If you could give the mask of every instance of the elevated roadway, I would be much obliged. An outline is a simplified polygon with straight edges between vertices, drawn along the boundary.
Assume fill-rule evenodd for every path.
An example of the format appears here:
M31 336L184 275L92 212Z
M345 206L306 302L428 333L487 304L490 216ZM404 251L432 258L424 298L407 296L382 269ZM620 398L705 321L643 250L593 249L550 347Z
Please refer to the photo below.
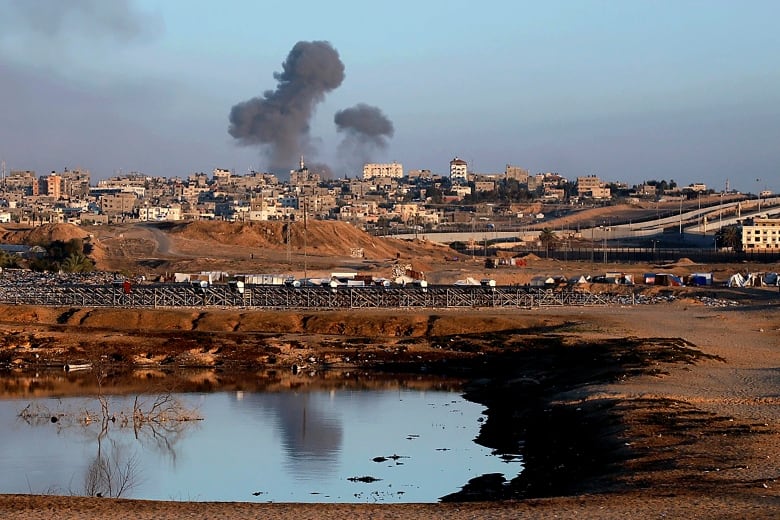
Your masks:
M745 200L690 210L682 211L677 215L669 216L644 222L584 227L578 229L583 238L595 241L650 237L660 234L671 228L678 228L680 233L707 235L713 235L722 227L734 224L746 219L762 216L780 216L780 197L773 197L760 200ZM471 232L437 232L393 235L388 238L410 239L418 238L438 243L447 244L458 241L467 243L473 241L479 243L485 241L496 241L523 238L530 241L539 236L540 230L505 231L485 230ZM549 227L555 231L555 220L550 220Z

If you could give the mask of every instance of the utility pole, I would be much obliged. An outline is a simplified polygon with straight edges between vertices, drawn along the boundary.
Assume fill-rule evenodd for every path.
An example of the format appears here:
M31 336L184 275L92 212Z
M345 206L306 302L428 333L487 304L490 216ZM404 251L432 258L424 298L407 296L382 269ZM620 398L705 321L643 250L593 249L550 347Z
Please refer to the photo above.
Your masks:
M303 210L304 230L304 280L308 279L307 272L307 210L306 197L304 196ZM303 159L300 161L303 162Z
M680 196L679 221L679 233L682 234L682 199L683 201L682 191L680 192Z
M594 237L594 231L595 223L591 221L591 263L594 263L595 248Z

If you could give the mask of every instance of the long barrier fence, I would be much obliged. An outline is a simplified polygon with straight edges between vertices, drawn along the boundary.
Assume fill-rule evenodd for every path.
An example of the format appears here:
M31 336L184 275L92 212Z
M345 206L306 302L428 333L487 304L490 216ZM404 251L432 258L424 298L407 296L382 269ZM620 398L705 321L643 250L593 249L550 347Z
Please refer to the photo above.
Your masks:
M48 285L15 285L0 285L0 302L6 304L53 306L150 308L171 307L228 307L270 309L448 308L529 308L556 306L589 306L628 303L625 295L614 293L594 293L569 287L554 289L519 286L492 286L364 287L303 287L248 285L241 290L229 285L212 285L205 287L186 284L137 284L130 288L121 284L95 285L68 284Z
M606 247L584 247L558 246L549 250L542 248L497 248L489 244L484 248L477 247L473 250L469 250L464 247L454 248L461 254L478 258L495 257L499 254L511 253L518 257L533 254L541 258L555 259L561 261L589 261L595 263L660 263L673 262L681 258L687 258L697 263L720 264L733 263L774 263L780 261L780 250L730 251L700 248L663 248L611 246Z

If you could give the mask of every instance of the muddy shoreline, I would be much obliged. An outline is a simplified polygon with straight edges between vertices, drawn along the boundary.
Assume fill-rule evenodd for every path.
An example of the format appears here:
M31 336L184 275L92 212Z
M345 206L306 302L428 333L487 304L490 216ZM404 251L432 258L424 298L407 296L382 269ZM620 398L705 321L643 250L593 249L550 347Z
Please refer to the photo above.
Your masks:
M658 499L670 510L685 511L685 497L718 501L712 493L726 494L745 510L776 511L775 474L762 463L761 445L769 452L778 444L778 424L741 407L745 414L732 414L708 388L697 399L663 389L697 377L774 361L760 361L772 343L763 330L780 330L775 307L761 304L745 310L714 310L686 303L637 311L633 309L567 309L543 313L472 313L446 312L407 316L379 313L324 312L309 316L292 313L265 313L253 316L225 312L157 311L147 330L139 326L145 318L133 315L111 325L102 310L38 309L7 309L0 326L4 339L0 363L20 380L42 366L55 371L63 362L90 362L138 384L136 375L197 369L211 375L198 383L215 387L231 384L231 375L243 370L252 373L260 386L284 388L290 385L339 385L347 378L395 381L423 374L465 383L465 397L488 408L478 441L502 457L523 457L525 471L511 479L488 474L466 483L463 490L446 497L435 511L495 511L497 515L524 512L581 511L609 501L614 512L643 507ZM741 323L743 315L764 320L758 330L736 337L736 347L751 345L758 350L743 359L720 339L723 328L710 320L730 321ZM435 517L426 506L418 510L403 506L383 506L381 518L414 516L416 510ZM686 313L698 323L694 331L673 319ZM1 510L20 497L0 497ZM303 505L294 505L296 512L315 511ZM339 511L334 504L319 511Z
M100 391L109 393L156 392L203 392L232 390L255 391L282 391L305 388L327 389L340 388L416 387L464 391L465 398L486 407L485 418L476 441L504 459L522 459L525 470L509 480L498 474L482 475L464 484L462 490L440 498L445 503L506 501L620 491L625 486L620 477L629 461L644 456L626 446L630 444L623 417L624 413L651 413L666 404L659 401L623 402L613 399L590 400L592 386L644 375L656 375L675 364L693 364L704 358L714 359L680 340L660 339L624 339L567 345L559 338L519 338L516 331L474 335L458 335L447 339L453 352L468 350L482 353L477 357L459 357L425 360L373 359L359 369L322 367L308 372L287 367L247 372L224 367L202 368L180 368L162 364L154 370L130 370L122 363L105 360L99 366L68 373L54 366L32 372L23 369L0 371L3 395L32 397L97 393L97 374L100 370ZM666 420L676 421L674 412Z

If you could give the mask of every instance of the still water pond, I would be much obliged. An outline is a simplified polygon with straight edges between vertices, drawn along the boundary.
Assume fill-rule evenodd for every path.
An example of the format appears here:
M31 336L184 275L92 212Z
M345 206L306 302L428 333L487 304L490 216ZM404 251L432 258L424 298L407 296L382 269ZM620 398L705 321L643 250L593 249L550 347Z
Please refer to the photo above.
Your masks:
M511 479L523 470L519 460L507 462L473 441L480 429L482 406L464 400L458 392L403 389L369 390L320 390L267 393L242 391L172 394L179 404L200 419L192 421L132 421L133 397L109 396L105 403L83 397L31 399L7 399L0 402L0 493L104 494L143 499L201 501L319 502L434 502L443 496L457 491L472 478L488 473L500 473ZM150 414L156 397L148 397L138 405ZM18 414L26 409L26 419Z

